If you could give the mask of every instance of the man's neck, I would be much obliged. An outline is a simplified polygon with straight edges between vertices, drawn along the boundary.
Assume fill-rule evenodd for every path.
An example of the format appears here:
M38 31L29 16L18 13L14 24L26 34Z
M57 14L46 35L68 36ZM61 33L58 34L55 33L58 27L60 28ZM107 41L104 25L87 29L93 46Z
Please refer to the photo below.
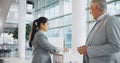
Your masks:
M96 20L102 15L107 12L103 11L98 13L98 17L94 19Z

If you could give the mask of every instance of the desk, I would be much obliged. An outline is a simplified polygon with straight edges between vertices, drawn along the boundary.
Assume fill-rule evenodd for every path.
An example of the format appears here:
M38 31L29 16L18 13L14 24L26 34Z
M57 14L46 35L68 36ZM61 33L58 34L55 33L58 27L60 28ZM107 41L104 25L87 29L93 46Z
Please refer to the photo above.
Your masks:
M64 55L62 54L53 54L53 63L65 63L63 62L64 58Z

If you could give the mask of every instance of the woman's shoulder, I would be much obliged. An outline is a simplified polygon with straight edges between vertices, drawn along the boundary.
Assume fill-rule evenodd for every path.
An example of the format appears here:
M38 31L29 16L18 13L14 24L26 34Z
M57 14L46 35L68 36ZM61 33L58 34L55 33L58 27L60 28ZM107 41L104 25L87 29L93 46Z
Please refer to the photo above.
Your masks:
M35 35L35 36L39 37L37 36L45 36L43 32L39 31L37 31Z

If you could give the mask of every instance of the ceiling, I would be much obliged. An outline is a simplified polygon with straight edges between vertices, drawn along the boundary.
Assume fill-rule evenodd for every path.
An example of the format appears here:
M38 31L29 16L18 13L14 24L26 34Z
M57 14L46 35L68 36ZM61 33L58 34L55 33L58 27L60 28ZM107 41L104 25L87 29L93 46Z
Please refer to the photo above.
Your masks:
M16 28L18 25L18 1L20 0L0 0L0 35L4 27L4 30L8 30L12 28ZM31 4L33 4L33 1L35 0L27 0L27 4L29 2Z
M11 1L12 0L0 0L0 34L2 32L5 21L10 7Z

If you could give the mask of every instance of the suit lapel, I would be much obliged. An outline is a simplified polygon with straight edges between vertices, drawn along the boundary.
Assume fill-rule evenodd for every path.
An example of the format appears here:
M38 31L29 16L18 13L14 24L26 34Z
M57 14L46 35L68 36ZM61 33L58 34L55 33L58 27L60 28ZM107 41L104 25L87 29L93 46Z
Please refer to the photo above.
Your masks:
M96 23L92 29L89 34L86 42L86 46L90 46L91 45L95 35L98 30L102 25L107 17L107 15L105 15L102 20Z

